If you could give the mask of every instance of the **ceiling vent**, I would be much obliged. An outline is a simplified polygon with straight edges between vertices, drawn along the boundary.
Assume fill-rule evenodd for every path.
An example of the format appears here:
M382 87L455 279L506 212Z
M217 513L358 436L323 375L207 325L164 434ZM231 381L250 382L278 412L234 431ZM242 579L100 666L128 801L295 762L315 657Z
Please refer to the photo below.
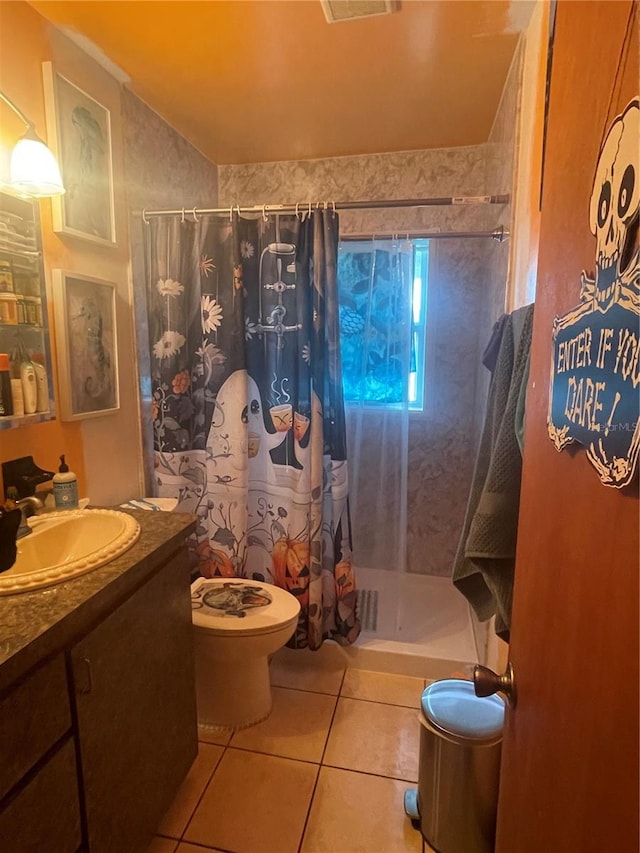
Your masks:
M331 23L389 14L399 10L399 0L320 0L327 22Z

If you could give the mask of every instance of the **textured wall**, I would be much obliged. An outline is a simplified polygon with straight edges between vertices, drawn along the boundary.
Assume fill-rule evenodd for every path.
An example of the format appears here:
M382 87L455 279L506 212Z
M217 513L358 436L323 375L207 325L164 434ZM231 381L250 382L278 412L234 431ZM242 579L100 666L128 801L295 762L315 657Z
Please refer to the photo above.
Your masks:
M124 90L122 103L125 146L125 164L130 217L131 261L140 383L141 413L145 469L145 483L147 494L152 494L152 437L150 411L149 354L143 247L143 224L140 213L143 209L213 207L217 206L218 178L216 165L207 159L159 116L128 90Z
M458 241L434 241L431 261L428 324L427 384L428 406L425 414L412 416L410 423L409 458L409 485L408 566L410 571L439 575L450 575L464 516L475 458L478 427L475 421L478 408L476 383L477 365L487 337L487 330L478 321L488 282L487 255L492 246L485 241L466 239Z
M515 52L486 149L486 186L491 188L492 193L513 195L517 165L517 133L520 104L524 43L521 39ZM488 269L487 290L480 306L479 327L490 329L495 321L505 310L505 296L508 286L511 264L512 240L499 244L495 244L488 256ZM501 224L513 232L514 224L514 206L512 200L507 204L487 209L487 227L494 228ZM488 371L479 363L477 374L477 399L476 424L481 428L490 377Z
M478 431L477 412L484 407L477 400L477 366L493 322L477 320L490 289L488 279L492 253L504 248L486 239L436 240L432 244L428 303L427 404L425 413L411 415L409 443L408 524L408 563L409 571L449 576L458 541L468 494ZM309 200L369 200L492 194L502 189L487 185L486 145L460 148L237 166L219 167L220 204L271 204ZM480 206L460 206L341 212L340 233L382 233L424 230L483 230L498 223L503 210ZM504 279L495 286L504 288Z
M268 203L303 202L396 199L433 196L472 195L482 194L486 176L485 145L458 148L333 158L303 161L290 161L219 167L220 203L248 205ZM365 233L425 229L458 230L484 228L485 208L468 207L441 207L341 212L341 233Z

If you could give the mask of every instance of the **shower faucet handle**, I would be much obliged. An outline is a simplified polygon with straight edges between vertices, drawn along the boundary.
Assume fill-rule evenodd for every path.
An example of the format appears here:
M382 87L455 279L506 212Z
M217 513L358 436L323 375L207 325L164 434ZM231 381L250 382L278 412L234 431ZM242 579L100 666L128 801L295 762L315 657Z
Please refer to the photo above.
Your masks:
M264 285L264 290L272 290L278 293L282 293L287 290L291 290L296 289L296 284L294 283L288 285L284 282L280 280L273 283Z

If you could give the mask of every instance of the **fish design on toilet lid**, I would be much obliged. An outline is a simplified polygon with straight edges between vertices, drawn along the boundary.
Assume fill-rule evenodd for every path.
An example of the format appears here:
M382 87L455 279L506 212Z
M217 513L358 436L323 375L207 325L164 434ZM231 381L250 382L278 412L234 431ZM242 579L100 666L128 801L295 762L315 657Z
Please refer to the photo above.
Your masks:
M285 590L267 583L240 578L217 578L211 579L199 578L191 585L192 617L194 626L216 631L233 632L264 632L276 629L292 619L297 619L301 608L295 596Z
M246 583L235 583L226 580L223 584L207 589L203 592L199 591L192 594L192 609L209 608L215 611L219 611L217 615L240 618L244 618L252 608L268 606L273 600L272 596L265 590L258 586Z

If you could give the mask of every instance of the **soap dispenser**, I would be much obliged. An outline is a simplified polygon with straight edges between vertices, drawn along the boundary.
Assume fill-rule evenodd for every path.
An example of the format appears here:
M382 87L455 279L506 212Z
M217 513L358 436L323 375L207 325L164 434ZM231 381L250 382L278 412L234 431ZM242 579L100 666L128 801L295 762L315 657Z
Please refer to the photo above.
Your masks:
M65 461L65 454L60 456L60 465L58 471L53 477L53 488L56 510L73 509L78 508L78 496L77 479L76 474L70 471L68 466Z

